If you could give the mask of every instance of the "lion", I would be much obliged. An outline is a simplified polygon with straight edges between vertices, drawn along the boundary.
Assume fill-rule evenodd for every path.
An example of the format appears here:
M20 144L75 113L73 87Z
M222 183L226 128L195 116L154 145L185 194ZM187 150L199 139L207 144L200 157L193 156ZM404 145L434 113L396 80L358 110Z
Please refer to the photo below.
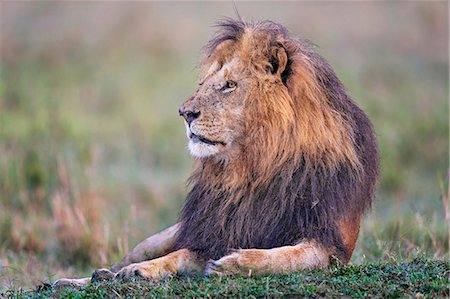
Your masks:
M219 30L205 47L200 69L200 78L197 90L180 106L179 113L184 119L190 153L196 160L195 169L189 180L190 189L178 223L140 243L118 263L110 269L95 270L91 278L58 280L56 285L74 284L81 285L100 279L120 279L136 277L157 281L173 275L200 273L208 275L258 275L291 273L305 269L322 268L335 263L345 264L349 262L359 234L361 216L370 208L373 201L379 166L376 140L373 127L367 116L348 95L329 63L317 53L309 42L292 38L285 26L269 21L254 23L226 18L218 23Z

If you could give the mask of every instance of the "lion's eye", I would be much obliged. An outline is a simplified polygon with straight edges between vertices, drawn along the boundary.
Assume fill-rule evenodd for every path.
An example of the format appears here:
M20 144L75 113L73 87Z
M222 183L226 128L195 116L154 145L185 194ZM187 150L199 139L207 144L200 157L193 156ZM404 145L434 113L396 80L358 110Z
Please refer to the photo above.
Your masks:
M227 83L226 87L227 85L227 88L232 88L236 87L236 82L230 80L225 83Z
M237 83L235 81L229 80L228 80L223 88L222 91L225 93L231 92L235 90L237 86Z

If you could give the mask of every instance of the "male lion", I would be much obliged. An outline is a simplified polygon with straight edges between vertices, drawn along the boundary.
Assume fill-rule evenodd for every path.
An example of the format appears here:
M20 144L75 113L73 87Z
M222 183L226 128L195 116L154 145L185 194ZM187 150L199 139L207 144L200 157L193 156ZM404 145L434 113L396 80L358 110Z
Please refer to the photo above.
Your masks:
M140 277L155 280L182 273L258 275L293 272L308 268L325 267L333 262L347 263L352 255L359 232L360 216L371 206L378 172L378 159L376 142L372 126L366 115L351 99L329 64L305 42L292 38L283 26L269 21L254 23L226 19L218 24L219 30L215 37L207 44L202 62L199 86L195 93L180 106L179 113L184 119L191 153L197 160L196 168L190 179L191 188L178 223L138 244L129 254L111 268L94 271L92 279ZM56 285L88 283L92 278L59 280Z

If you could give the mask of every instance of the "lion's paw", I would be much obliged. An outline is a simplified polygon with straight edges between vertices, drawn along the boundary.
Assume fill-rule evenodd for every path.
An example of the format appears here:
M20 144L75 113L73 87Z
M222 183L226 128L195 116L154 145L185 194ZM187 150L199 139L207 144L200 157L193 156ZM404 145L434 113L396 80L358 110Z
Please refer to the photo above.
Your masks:
M205 275L234 275L251 276L252 274L256 274L255 271L259 271L262 266L263 268L266 261L264 257L260 251L252 250L238 250L233 253L229 255L225 256L220 259L215 261L211 260L208 262L205 271Z
M156 281L172 276L173 273L164 268L164 266L158 264L150 261L145 262L137 263L129 265L123 268L117 273L115 274L114 279L118 280L131 279L144 279L149 280Z

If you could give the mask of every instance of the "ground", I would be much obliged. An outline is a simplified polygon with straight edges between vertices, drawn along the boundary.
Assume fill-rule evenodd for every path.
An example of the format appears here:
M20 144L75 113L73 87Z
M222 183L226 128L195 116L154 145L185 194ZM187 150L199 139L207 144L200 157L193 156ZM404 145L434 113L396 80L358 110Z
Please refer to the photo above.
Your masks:
M33 290L8 290L0 295L9 298L44 298L48 297L69 298L137 298L143 297L150 298L256 298L283 297L289 298L304 297L346 297L359 298L363 297L396 298L412 297L417 298L428 298L449 297L449 284L450 266L448 262L418 258L407 262L373 263L335 267L323 270L305 271L288 275L259 277L260 278L248 277L184 277L169 279L160 283L153 283L144 281L112 282L105 282L93 284L81 289L72 288L53 290L50 285L42 285Z

